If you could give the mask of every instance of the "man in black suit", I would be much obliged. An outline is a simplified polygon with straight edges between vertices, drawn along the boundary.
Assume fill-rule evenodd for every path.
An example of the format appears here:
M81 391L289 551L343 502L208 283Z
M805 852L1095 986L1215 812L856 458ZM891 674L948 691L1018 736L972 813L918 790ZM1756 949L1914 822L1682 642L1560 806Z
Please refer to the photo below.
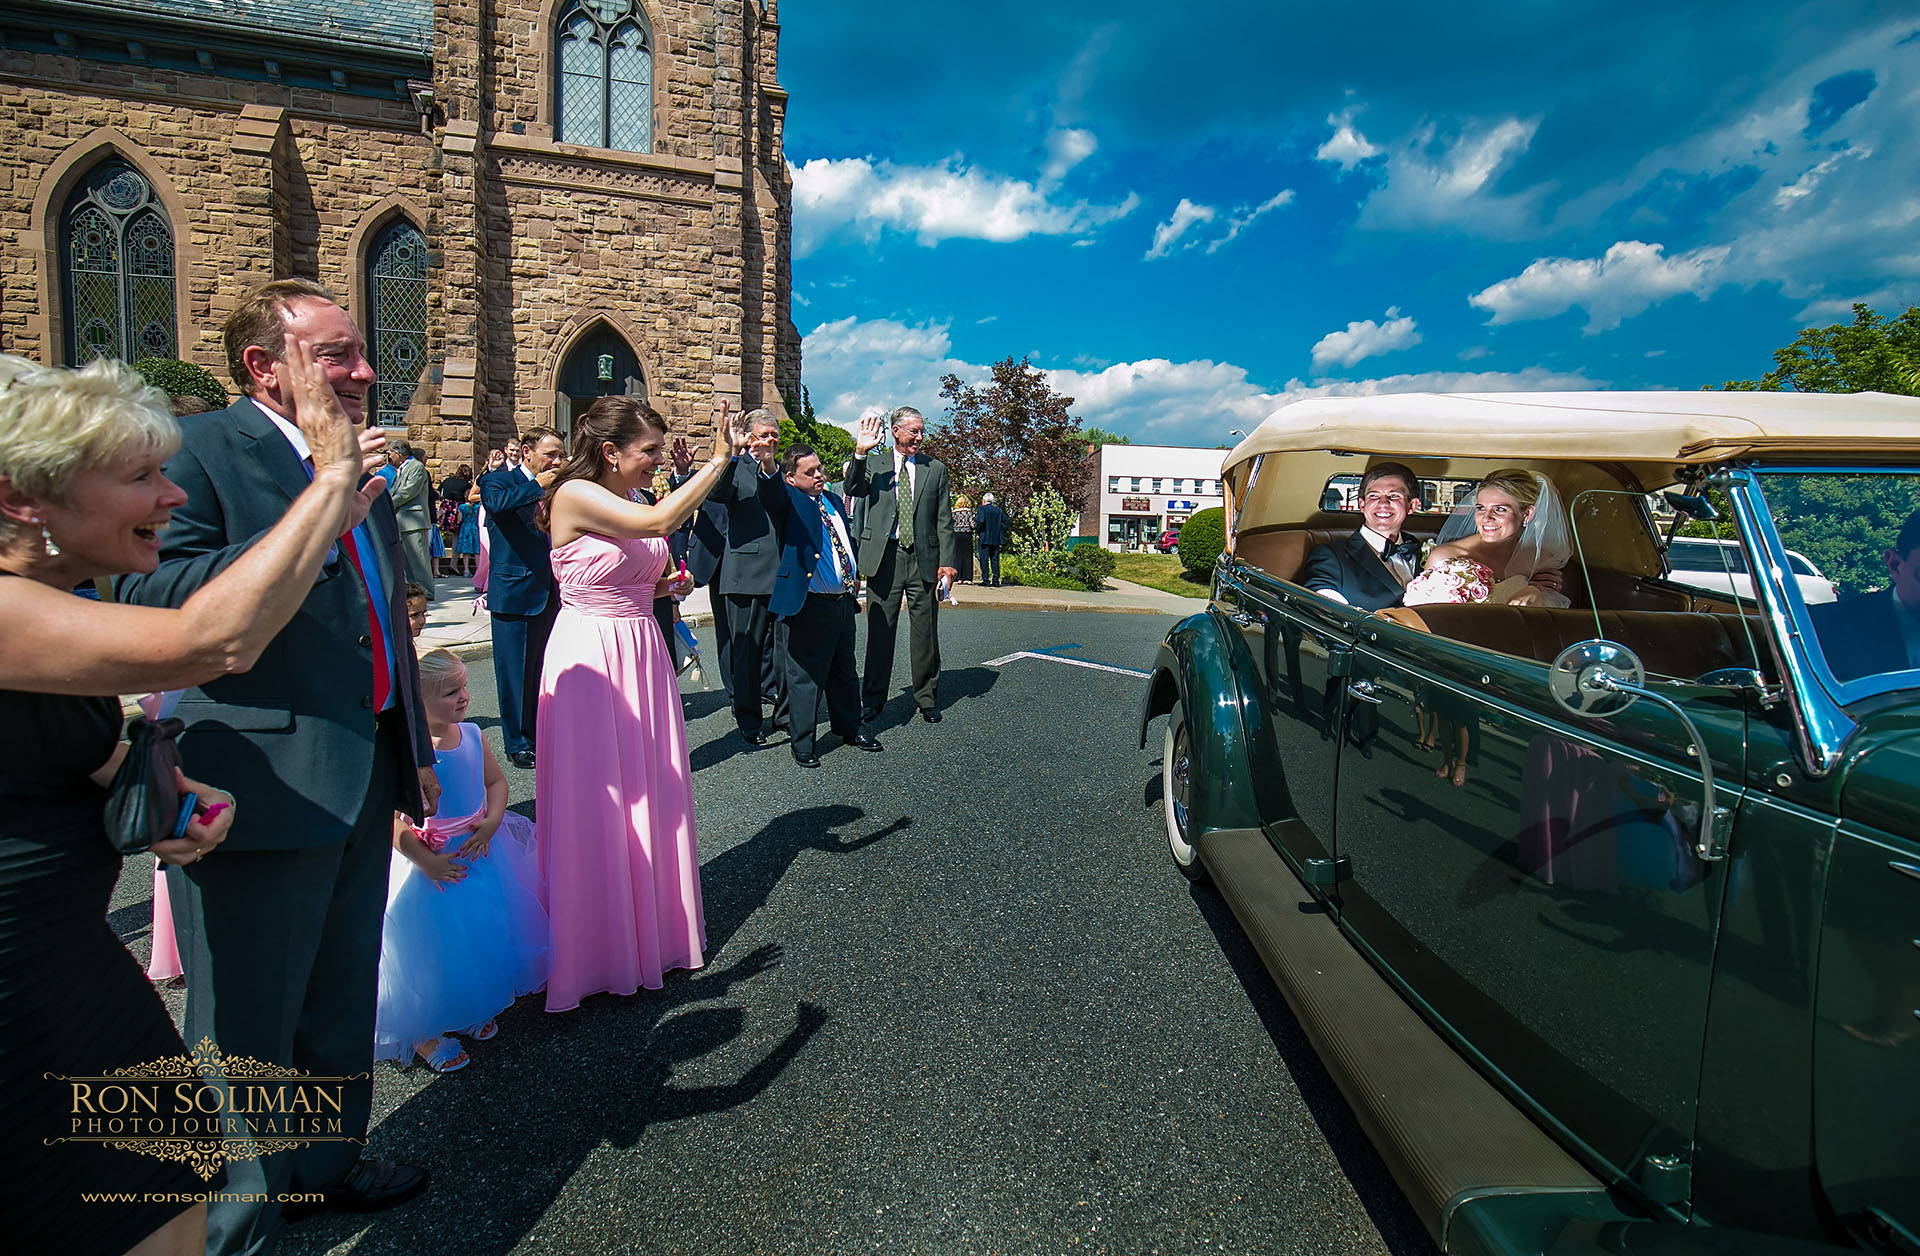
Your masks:
M377 976L394 814L430 815L439 794L404 601L405 576L394 511L379 477L373 477L300 611L250 669L189 691L176 712L189 726L180 746L188 773L218 780L235 795L238 819L220 853L169 876L176 930L189 987L185 1035L215 1040L223 1053L344 1079L341 1139L228 1164L228 1188L209 1206L209 1252L265 1252L277 1238L281 1206L286 1191L326 1193L328 1205L364 1211L399 1201L426 1185L425 1169L358 1158L369 1122ZM164 469L189 495L165 531L160 563L153 573L120 578L122 601L177 607L276 522L312 478L305 442L293 421L291 378L282 354L287 332L308 338L349 419L363 423L373 375L362 334L325 288L305 280L281 280L254 291L226 320L224 336L230 372L245 395L235 405L184 422L182 445ZM362 435L362 451L377 455L386 442L377 428Z
M1891 580L1891 588L1807 607L1828 664L1838 680L1845 682L1865 676L1920 668L1920 511L1913 512L1902 525L1894 545L1884 556Z
M510 761L522 769L534 767L538 692L546 645L560 606L550 561L548 535L538 520L538 508L565 457L562 439L552 429L538 428L524 433L519 443L525 460L481 475L478 486L489 532L489 573L486 600L491 617L494 663L504 746Z
M738 731L750 745L761 746L768 741L763 725L761 681L772 643L769 603L779 558L780 541L761 493L762 481L777 480L778 421L762 409L743 415L739 426L746 434L748 452L735 458L708 498L726 509L726 550L711 590L716 601L725 601L730 643L723 666L731 669L730 693ZM774 678L776 707L778 703L779 673L776 660Z
M816 451L802 442L787 448L781 460L782 480L769 490L763 486L769 509L781 522L782 551L769 606L776 619L777 654L784 669L781 707L791 731L791 750L796 763L808 769L820 766L814 738L823 697L831 728L847 744L868 752L880 752L882 745L861 730L859 677L855 669L855 599L858 583L850 523L843 501L825 490L825 474Z
M726 600L714 587L726 552L726 506L709 495L685 526L685 562L696 587L710 588L709 603L717 646L717 664L724 691L731 700L733 690L731 669L732 647ZM693 449L676 440L673 450L673 470L669 483L676 490L693 477L695 459ZM723 409L717 421L727 422Z
M925 418L913 407L901 406L891 413L894 451L878 448L882 422L876 417L862 419L846 481L848 497L856 503L859 575L867 581L867 644L863 690L866 719L874 720L885 705L890 686L902 595L910 613L910 644L915 702L924 721L940 722L937 694L940 660L937 632L938 596L957 577L957 549L951 525L951 496L945 464L917 452L924 438Z
M1317 546L1307 554L1298 583L1326 597L1370 612L1401 603L1405 584L1421 570L1420 542L1402 532L1409 514L1420 508L1418 482L1411 469L1397 462L1383 462L1370 467L1362 478L1358 496L1364 525L1342 542Z
M975 537L980 549L981 584L987 587L1000 586L1000 552L1006 541L1007 517L991 492L984 494L976 519Z

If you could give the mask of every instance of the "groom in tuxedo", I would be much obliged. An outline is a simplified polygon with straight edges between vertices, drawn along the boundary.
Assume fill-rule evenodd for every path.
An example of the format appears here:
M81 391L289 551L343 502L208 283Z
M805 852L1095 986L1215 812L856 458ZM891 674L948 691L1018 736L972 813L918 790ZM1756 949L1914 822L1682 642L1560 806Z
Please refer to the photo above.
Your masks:
M1368 469L1358 490L1363 526L1343 541L1314 547L1305 560L1298 583L1325 597L1369 612L1400 604L1406 583L1420 571L1420 543L1402 531L1409 514L1420 508L1418 482L1412 470L1397 462L1382 462Z

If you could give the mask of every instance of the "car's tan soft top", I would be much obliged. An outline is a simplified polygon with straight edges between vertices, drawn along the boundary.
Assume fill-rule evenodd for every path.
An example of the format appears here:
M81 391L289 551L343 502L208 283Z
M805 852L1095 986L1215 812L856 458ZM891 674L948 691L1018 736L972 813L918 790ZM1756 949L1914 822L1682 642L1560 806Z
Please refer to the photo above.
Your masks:
M1684 464L1751 456L1893 455L1920 458L1920 399L1877 393L1839 394L1704 391L1459 394L1415 393L1301 400L1274 412L1226 457L1227 472L1261 453L1332 451L1405 459L1458 458Z

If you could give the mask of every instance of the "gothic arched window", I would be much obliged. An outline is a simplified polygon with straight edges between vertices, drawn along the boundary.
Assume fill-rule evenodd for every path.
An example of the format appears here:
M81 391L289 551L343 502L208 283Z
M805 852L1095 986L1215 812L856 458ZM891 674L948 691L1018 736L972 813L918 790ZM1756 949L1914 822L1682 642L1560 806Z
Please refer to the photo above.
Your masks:
M125 160L114 157L94 168L69 198L62 211L61 234L66 323L66 361L75 367L102 356L129 362L142 357L176 358L177 346L173 235L170 221L148 181Z
M399 216L379 231L367 253L366 291L369 297L369 357L376 372L374 419L381 426L404 426L406 413L426 359L428 271L425 241L420 231L407 219Z
M637 0L573 0L561 9L555 29L558 141L631 152L651 152L653 141L653 49L648 22Z

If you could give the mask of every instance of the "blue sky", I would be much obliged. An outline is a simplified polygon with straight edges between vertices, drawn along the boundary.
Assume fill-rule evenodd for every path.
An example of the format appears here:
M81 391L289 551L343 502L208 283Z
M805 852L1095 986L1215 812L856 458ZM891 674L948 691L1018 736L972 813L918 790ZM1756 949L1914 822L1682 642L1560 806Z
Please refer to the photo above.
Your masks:
M942 373L978 380L996 359L1030 354L1087 422L1158 443L1215 445L1297 396L1385 391L1696 387L1761 374L1800 327L1843 320L1857 299L1892 315L1920 298L1920 5L1842 0L1781 4L1694 0L1478 4L1054 5L983 0L962 7L789 1L782 5L782 82L791 92L785 149L795 177L794 318L804 337L804 379L821 416L848 423L865 404L915 404L937 420Z

